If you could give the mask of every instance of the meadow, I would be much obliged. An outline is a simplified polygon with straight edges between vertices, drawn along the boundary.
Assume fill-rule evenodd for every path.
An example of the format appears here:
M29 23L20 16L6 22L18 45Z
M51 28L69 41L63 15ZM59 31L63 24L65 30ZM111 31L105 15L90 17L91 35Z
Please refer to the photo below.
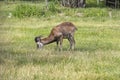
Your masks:
M103 6L89 6L85 8L74 8L72 9L64 7L60 7L57 3L55 7L52 3L48 11L44 10L44 4L42 3L20 2L10 3L0 2L0 80L119 80L120 78L120 10L118 9L114 9ZM68 50L69 46L69 42L66 40L63 41L63 51L60 51L56 50L56 44L54 43L47 45L42 49L36 49L36 45L34 41L35 36L41 35L46 38L49 34L51 29L55 26L65 21L69 21L76 25L78 29L75 34L76 45L74 51L70 51ZM38 13L35 13L36 7L31 8L30 6L37 6L38 9ZM12 14L10 18L9 16L10 12ZM29 15L30 12L28 11L34 11L30 14ZM23 9L27 9L28 10L22 10ZM22 9L21 8L19 9L22 5ZM28 14L23 14L23 13L27 13Z

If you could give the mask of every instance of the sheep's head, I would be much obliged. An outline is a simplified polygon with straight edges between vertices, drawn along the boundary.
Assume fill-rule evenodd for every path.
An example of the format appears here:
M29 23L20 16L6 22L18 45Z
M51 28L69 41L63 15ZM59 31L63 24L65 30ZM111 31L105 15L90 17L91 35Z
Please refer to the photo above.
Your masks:
M35 37L35 41L37 45L37 48L42 48L43 47L43 43L41 41L41 36L37 36L39 37Z

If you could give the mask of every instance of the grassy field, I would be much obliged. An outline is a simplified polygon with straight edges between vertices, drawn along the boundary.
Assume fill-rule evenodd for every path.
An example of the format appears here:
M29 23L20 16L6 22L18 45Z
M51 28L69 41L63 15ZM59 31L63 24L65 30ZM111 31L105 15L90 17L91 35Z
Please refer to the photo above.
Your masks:
M11 18L8 17L9 13L12 13L15 9L18 4L19 6L19 3L12 4L7 4L3 2L0 2L0 80L119 80L120 78L120 10L118 9L113 9L102 7L103 8L95 7L89 7L82 9L73 9L65 8L63 7L59 9L63 11L60 13L56 13L45 16L40 17L36 17L32 16L32 17L19 18L14 16L13 14ZM34 41L34 37L39 35L43 35L43 37L45 37L49 35L51 29L58 24L65 21L69 21L75 24L78 29L75 34L76 46L75 50L73 51L68 51L69 44L67 40L64 40L63 45L63 51L60 52L56 50L56 44L54 43L46 46L41 50L36 49L36 45ZM112 17L109 16L109 13L110 9L112 13ZM34 3L26 3L28 4L37 5Z

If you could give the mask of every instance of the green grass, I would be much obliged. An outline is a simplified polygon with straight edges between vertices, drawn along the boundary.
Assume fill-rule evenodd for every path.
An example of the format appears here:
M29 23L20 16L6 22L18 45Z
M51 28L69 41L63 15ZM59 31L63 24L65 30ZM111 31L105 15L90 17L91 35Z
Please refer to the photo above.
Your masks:
M112 14L112 18L110 18L108 14L109 8L98 8L92 7L81 9L75 9L63 8L65 7L59 8L60 7L57 8L63 11L60 13L51 14L50 16L42 17L37 18L33 16L29 17L22 18L18 18L13 16L10 18L7 17L9 12L15 11L15 7L19 5L19 3L6 5L6 4L1 2L0 9L0 64L0 80L119 80L120 78L120 18L120 10L112 9L111 8ZM70 21L74 23L78 29L75 34L76 46L76 47L74 51L68 51L69 43L67 40L64 40L63 45L63 51L61 52L57 51L56 48L56 44L54 43L46 46L41 50L36 49L36 45L34 41L34 37L39 35L43 35L43 37L45 37L49 35L51 29L58 24L65 21ZM34 6L36 4L29 3L29 4Z

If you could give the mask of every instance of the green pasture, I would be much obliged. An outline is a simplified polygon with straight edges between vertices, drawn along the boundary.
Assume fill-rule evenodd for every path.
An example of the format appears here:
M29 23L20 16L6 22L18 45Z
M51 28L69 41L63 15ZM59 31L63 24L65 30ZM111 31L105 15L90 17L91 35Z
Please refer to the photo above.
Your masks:
M10 3L8 4L4 2L0 2L0 80L119 80L120 78L120 10L118 9L114 9L108 8L104 6L103 7L99 6L93 7L95 6L89 6L85 8L72 9L64 7L60 7L58 4L54 5L51 3L50 7L51 7L47 12L44 8L44 4L42 3L38 3L22 2ZM76 25L78 29L75 34L76 46L74 51L70 51L68 50L69 46L69 42L66 40L63 41L63 51L60 51L56 50L56 43L54 43L44 46L44 48L40 50L41 49L36 49L36 45L34 41L35 36L43 35L43 38L48 36L52 28L60 23L65 21L69 21ZM12 14L10 18L9 16L10 12ZM37 7L38 11L38 12L33 10L36 10ZM27 8L21 8L21 6ZM23 13L27 13L26 15ZM32 13L28 12L31 11Z

